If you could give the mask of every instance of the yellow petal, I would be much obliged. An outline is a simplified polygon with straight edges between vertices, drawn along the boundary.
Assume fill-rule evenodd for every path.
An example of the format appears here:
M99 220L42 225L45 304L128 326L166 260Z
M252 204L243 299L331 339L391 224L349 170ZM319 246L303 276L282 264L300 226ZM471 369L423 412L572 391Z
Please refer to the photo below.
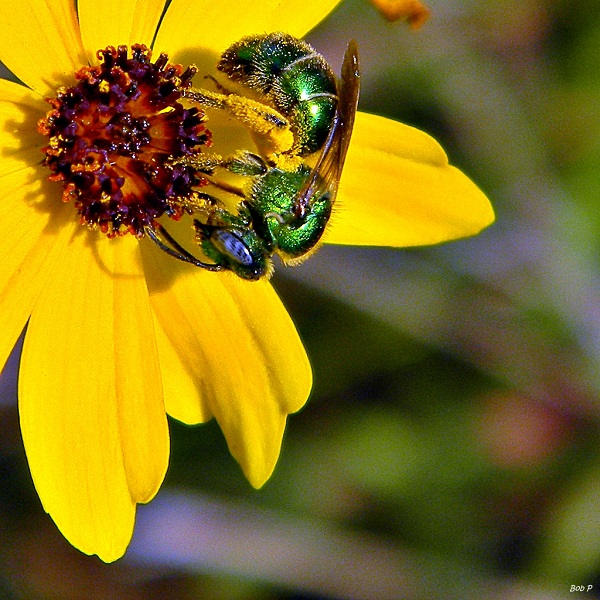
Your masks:
M274 31L283 31L292 35L298 38L302 38L328 16L337 6L341 0L327 0L323 1L311 0L287 0L283 2L278 2L273 12L270 16L268 25L264 30L257 30L252 33L260 33Z
M251 484L258 488L268 479L277 461L287 414L298 410L307 399L311 386L311 372L309 363L292 321L268 281L246 282L229 273L213 273L179 263L148 246L143 253L152 304L158 319L189 373L195 378L202 398L217 419L225 435L232 455L238 460Z
M0 48L0 60L24 83L42 95L49 96L59 83L65 83L85 61L74 4L73 0L7 0L0 5L0 28L3 38Z
M186 64L195 63L203 74L212 71L216 64L216 58L233 42L249 34L266 33L277 31L283 31L298 37L302 37L330 13L339 4L339 0L257 0L243 4L234 0L223 0L216 2L209 0L173 0L168 9L162 22L156 39L155 48L161 51L165 51L178 62Z
M174 418L184 423L192 425L208 421L213 417L207 405L202 400L197 382L180 357L157 320L154 325L157 336L158 350L162 372L165 407L166 412Z
M45 113L49 109L49 105L43 101L41 97L22 85L0 79L0 146L2 150L2 159L0 163L0 177L11 172L31 166L40 162L42 158L41 147L48 141L42 135L37 132L37 122Z
M43 505L67 539L84 553L99 555L105 561L115 560L123 554L132 534L136 501L149 499L163 478L168 454L166 418L161 409L161 384L157 374L156 353L152 343L152 323L136 258L136 243L134 239L109 240L79 227L34 309L26 335L21 362L19 385L19 401L22 433L32 476Z
M111 240L101 240L106 248L107 254L114 262L111 271L118 275L113 278L114 290L114 358L120 429L126 475L132 498L137 502L146 502L153 498L163 481L168 465L169 441L154 324L137 241L129 237Z
M489 200L470 179L457 169L449 165L444 151L434 139L419 130L388 119L363 113L358 113L332 220L324 241L336 244L390 246L413 246L437 243L476 234L494 221L494 214Z
M0 222L0 368L4 364L22 331L41 292L64 248L72 230L74 209L61 202L59 191L44 179L48 173L40 167L21 170L0 178L0 192L2 215Z
M96 51L110 45L116 47L122 43L130 46L134 43L142 43L150 47L157 29L160 18L165 4L165 0L103 0L101 7L96 0L79 0L77 4L83 43L90 61L96 63Z

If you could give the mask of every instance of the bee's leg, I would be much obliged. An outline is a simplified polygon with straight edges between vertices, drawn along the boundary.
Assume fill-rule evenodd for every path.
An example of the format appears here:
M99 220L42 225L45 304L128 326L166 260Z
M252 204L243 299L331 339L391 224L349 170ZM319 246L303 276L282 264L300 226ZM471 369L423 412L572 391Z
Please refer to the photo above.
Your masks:
M261 134L267 134L272 128L283 130L289 129L289 122L282 114L269 106L262 103L234 93L220 93L198 88L181 90L182 96L205 107L225 110L243 122L251 129Z
M222 180L214 175L219 167L241 177L257 177L265 174L269 167L263 158L256 154L248 151L239 151L228 157L224 157L214 154L199 154L183 157L173 160L171 164L188 166L205 175L208 183L221 190L242 198L246 197L244 189ZM209 200L218 203L218 199L205 193L197 192L196 196L202 201ZM197 202L186 200L186 207L194 211Z
M202 192L196 192L194 200L186 200L184 207L187 211L197 217L202 222L216 228L229 227L247 227L249 223L249 217L243 208L247 204L243 201L238 204L238 210L237 214L230 211L220 199L210 194ZM225 190L229 191L226 183L216 182L215 185Z
M221 83L218 79L211 75L206 75L205 74L204 79L209 80L213 83L215 87L221 94L228 95L234 93L233 91L229 89Z
M264 175L267 171L268 167L264 159L258 155L248 151L243 150L237 152L233 155L228 157L223 160L220 166L233 173L243 176L252 177Z
M213 177L217 169L221 168L240 176L250 177L262 175L267 172L268 167L264 159L258 155L249 151L241 150L230 156L224 157L216 154L200 153L194 155L182 157L172 160L170 164L174 166L187 166L207 176L206 180L215 185ZM226 184L227 188L221 187L226 191L242 196L244 195L237 187Z
M255 141L262 156L269 156L290 151L294 143L294 137L288 120L280 113L274 109L260 102L233 93L229 94L224 94L202 89L181 90L182 96L205 107L218 109L226 111L240 121L254 134Z
M238 151L233 155L220 159L219 167L239 176L246 177L255 177L263 175L267 172L268 167L264 160L256 154L246 151ZM245 199L245 194L244 189L222 180L217 177L213 173L206 179L210 184L224 191Z
M219 198L205 192L196 191L192 197L186 197L184 201L178 200L175 204L175 206L183 210L189 214L209 214L217 210L223 209L225 207L225 203Z
M197 152L197 153L184 156L169 160L169 164L172 166L186 166L191 168L198 172L208 175L212 175L218 167L222 165L223 161L223 157L217 154L209 153L203 153Z
M223 266L218 264L202 262L182 247L167 231L163 226L155 221L150 225L145 227L144 231L153 242L164 252L170 256L179 260L210 271L218 271L222 270Z

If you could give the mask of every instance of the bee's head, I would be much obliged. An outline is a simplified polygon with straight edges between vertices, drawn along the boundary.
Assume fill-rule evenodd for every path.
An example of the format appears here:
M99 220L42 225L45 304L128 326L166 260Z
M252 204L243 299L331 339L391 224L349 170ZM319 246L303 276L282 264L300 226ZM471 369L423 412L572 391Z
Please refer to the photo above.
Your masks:
M271 258L264 244L252 229L246 228L209 226L195 220L196 238L203 251L208 258L224 268L230 270L241 278L249 280L257 280L264 276L270 277L273 270Z

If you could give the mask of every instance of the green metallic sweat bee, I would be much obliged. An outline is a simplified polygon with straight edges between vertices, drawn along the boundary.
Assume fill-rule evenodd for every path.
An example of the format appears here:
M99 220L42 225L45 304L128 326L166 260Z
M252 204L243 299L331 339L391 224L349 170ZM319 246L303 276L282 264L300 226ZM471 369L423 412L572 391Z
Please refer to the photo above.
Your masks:
M251 133L259 153L242 151L225 158L204 153L187 161L206 176L215 189L236 194L241 198L235 213L227 210L216 195L198 193L205 205L195 211L198 217L194 221L197 242L209 262L195 260L187 253L179 258L211 271L228 270L245 279L256 280L272 273L272 256L277 253L286 264L295 264L307 257L322 237L330 217L351 136L359 95L359 72L357 47L355 41L350 42L343 61L341 80L337 79L328 63L310 45L287 34L274 33L247 37L235 43L223 53L217 68L226 78L226 86L217 83L218 91L186 90L183 95L205 107L221 109L240 120ZM238 189L218 179L219 169L243 176L246 182L243 188ZM181 248L169 236L169 241L176 249L175 256Z

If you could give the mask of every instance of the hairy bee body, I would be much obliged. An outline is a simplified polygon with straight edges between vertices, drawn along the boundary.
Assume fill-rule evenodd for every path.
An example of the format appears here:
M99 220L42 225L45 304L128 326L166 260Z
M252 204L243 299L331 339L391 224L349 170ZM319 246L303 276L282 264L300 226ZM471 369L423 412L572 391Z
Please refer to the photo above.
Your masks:
M246 37L230 46L222 55L217 68L232 81L253 91L264 101L289 118L295 141L292 152L300 156L306 156L319 150L325 142L332 126L338 101L338 94L335 74L322 56L306 43L281 32Z
M162 228L151 236L161 249L174 257L211 271L229 270L244 279L256 280L273 273L272 257L276 254L287 264L295 264L307 258L321 240L330 218L351 137L358 102L360 77L356 42L350 41L344 57L341 78L337 78L324 58L304 42L282 32L245 37L224 51L216 68L229 79L225 84L214 79L220 91L193 89L184 91L185 98L206 108L225 111L240 122L250 133L257 149L256 153L244 148L226 157L202 153L187 159L185 164L206 175L207 187L197 192L199 201L183 207L194 216L195 239L209 263L191 255ZM219 196L222 192L242 198L233 212ZM220 171L243 179L243 186L237 187L219 176Z

